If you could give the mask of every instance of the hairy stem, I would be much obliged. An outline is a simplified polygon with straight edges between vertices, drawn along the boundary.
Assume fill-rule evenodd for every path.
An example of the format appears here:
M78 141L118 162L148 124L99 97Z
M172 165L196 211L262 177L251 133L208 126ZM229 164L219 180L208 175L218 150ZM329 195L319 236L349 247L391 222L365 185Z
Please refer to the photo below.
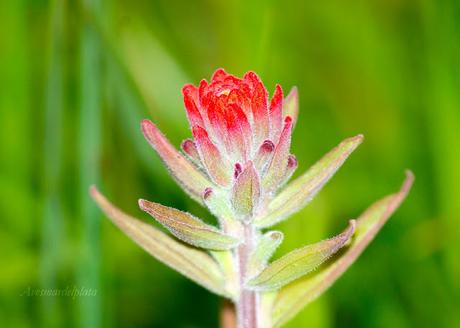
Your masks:
M244 224L243 233L244 231L244 242L237 248L237 256L239 264L239 274L240 294L236 304L238 328L257 328L257 296L255 292L245 288L245 281L247 278L247 269L248 257L254 246L254 229L251 224Z

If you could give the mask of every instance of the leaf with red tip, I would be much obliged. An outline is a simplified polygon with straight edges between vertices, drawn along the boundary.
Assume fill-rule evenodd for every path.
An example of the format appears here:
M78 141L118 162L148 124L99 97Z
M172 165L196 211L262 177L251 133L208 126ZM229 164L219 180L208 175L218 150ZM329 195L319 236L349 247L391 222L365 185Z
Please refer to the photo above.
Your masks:
M240 163L235 163L234 168L234 179L239 178L237 177L241 174L242 170L242 167Z
M211 128L212 134L216 137L212 140L215 142L218 142L217 147L223 151L227 151L231 150L231 145L230 141L228 137L227 128L227 120L226 105L221 98L217 99L217 100L209 102L207 109L207 114Z
M263 172L266 167L271 159L274 151L275 150L275 146L272 141L268 140L265 140L259 148L259 149L254 159L254 164L256 168L259 172Z
M357 220L355 233L350 245L346 247L345 251L337 254L329 262L314 273L290 284L281 289L275 301L272 314L273 324L276 327L282 326L299 312L303 308L322 294L352 265L368 245L405 198L411 188L414 178L412 172L408 171L406 174L406 178L399 192L388 196L378 201L368 208Z
M259 218L255 219L254 224L260 228L264 228L269 227L283 220L310 202L311 200L340 167L348 157L363 140L362 134L343 141L322 158L305 173L287 185L268 205L266 213L262 213Z
M251 133L249 123L244 113L240 107L236 104L232 104L226 112L226 123L227 121L226 139L229 145L228 153L232 156L233 160L238 161L247 161L248 153L251 148Z
M221 225L224 225L224 221L228 221L233 220L234 214L230 202L222 190L207 188L203 195L204 202L212 214L218 218Z
M152 122L148 120L143 120L141 124L142 131L145 137L150 144L157 152L169 170L171 174L176 180L192 198L202 203L201 196L205 188L211 186L213 183L209 180L192 164L179 152L175 149Z
M201 163L198 151L194 142L190 139L185 139L181 144L181 148L187 156L189 159L191 161L198 166L201 166Z
M235 247L240 243L237 239L223 233L216 228L206 224L204 222L188 213L184 212L152 202L144 200L139 200L139 205L141 209L149 214L171 232L174 236L183 241L194 246L214 250L227 250Z
M198 151L200 155L201 161L204 165L210 177L218 184L222 186L227 186L230 181L230 176L232 172L231 168L227 162L222 156L219 150L212 142L209 138L207 133L204 129L199 126L195 126L192 131L194 136Z
M298 117L299 111L299 103L298 92L297 87L293 87L286 98L284 99L283 104L283 117L289 116L292 118L293 122L293 128L295 125Z
M286 168L285 174L280 184L280 187L287 183L294 173L298 166L298 162L295 156L296 155L290 154L288 157L287 170Z
M222 296L229 297L229 293L225 290L225 279L221 271L219 266L211 256L200 250L185 245L168 236L154 227L124 213L113 205L93 186L90 191L92 197L113 223L117 226L125 233L136 243L156 259L174 269L193 281L213 292Z
M250 217L253 213L257 207L260 201L261 192L260 187L259 177L257 172L252 162L250 160L245 166L241 174L239 174L234 184L232 192L232 204L234 209L237 214Z
M279 142L276 147L271 161L263 178L263 188L270 192L276 190L286 173L288 163L288 159L291 140L292 125L292 121L288 116L285 121L285 125L279 139Z
M183 86L182 91L184 99L184 103L186 110L188 119L191 127L197 125L204 126L204 122L197 105L198 103L198 91L196 87L190 84Z
M247 282L247 286L255 290L275 290L316 269L319 265L327 260L343 246L352 236L355 229L355 221L351 220L347 229L340 234L330 239L324 240L315 244L305 246L289 253L277 260L273 262L258 275Z
M283 92L281 87L278 83L275 88L274 94L271 100L270 105L269 111L270 123L270 135L271 139L277 141L278 137L281 132L283 119L282 117L283 97Z
M252 105L253 121L254 144L256 145L261 144L263 140L269 138L269 123L268 100L268 93L266 89L263 84L255 73L250 72L246 74L245 79L249 81L254 85L254 89L251 101Z

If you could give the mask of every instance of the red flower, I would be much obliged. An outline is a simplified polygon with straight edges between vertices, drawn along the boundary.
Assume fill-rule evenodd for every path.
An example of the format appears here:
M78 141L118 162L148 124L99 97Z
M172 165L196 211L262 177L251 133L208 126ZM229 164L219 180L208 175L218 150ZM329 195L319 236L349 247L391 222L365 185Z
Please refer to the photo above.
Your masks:
M232 194L241 201L242 193L255 187L253 198L254 204L243 204L244 208L251 209L264 198L270 195L291 176L297 165L295 157L289 153L292 128L298 112L297 89L293 89L287 98L283 100L283 92L280 86L276 85L274 95L269 103L268 92L258 76L253 72L246 73L242 79L226 73L223 69L218 69L214 74L209 84L205 79L201 81L198 87L190 84L183 87L184 103L194 139L187 139L182 144L182 149L188 158L182 157L150 121L143 121L142 126L144 134L151 144L158 152L174 176L195 199L201 199L205 190L210 187L230 191L229 198Z
M267 91L260 79L254 72L247 72L242 79L226 73L223 69L218 69L214 74L210 83L203 79L198 87L189 84L183 87L184 101L195 142L196 151L199 155L200 161L207 171L210 177L219 185L226 186L230 184L233 177L238 176L238 170L247 166L248 161L256 164L260 176L276 176L277 183L288 170L288 163L289 149L292 125L292 118L286 115L283 119L283 93L281 88L278 84L269 105ZM183 148L185 152L196 152L188 141ZM271 170L278 170L275 175ZM274 156L277 152L281 154Z

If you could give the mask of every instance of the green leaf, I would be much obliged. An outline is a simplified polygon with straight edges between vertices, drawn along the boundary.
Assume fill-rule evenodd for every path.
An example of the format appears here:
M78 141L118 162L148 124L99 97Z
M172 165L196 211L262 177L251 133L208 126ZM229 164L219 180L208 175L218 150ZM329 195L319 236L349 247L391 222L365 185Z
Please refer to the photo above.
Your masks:
M267 263L275 251L279 246L282 242L284 236L282 232L276 231L271 231L264 234L259 240L254 250L250 254L247 266L248 276L252 277L260 273Z
M243 170L237 177L234 183L232 191L232 204L235 211L239 216L246 217L252 217L253 213L259 204L261 193L260 183L258 174L252 162L248 161Z
M213 226L205 224L204 222L188 213L184 212L152 202L140 199L139 201L139 205L142 210L148 213L166 228L175 236L181 240L194 246L214 250L227 250L235 247L239 244L239 240L223 233Z
M289 216L303 207L311 201L316 194L341 166L347 158L363 140L363 136L359 135L347 139L341 142L337 147L333 149L315 164L305 173L287 185L267 206L267 211L254 220L254 224L259 228L267 228L285 219Z
M345 231L335 237L310 245L297 249L289 253L272 263L259 274L259 275L247 282L247 286L254 290L275 290L312 271L338 251L352 236L355 229L355 220L350 220L349 225Z
M237 271L238 266L232 252L230 251L210 251L210 254L220 266L221 270L224 274L225 278L225 288L228 293L231 299L236 300L238 296L239 288L239 280L238 269Z
M228 191L218 188L206 188L206 189L203 195L203 199L206 206L214 216L218 218L221 227L223 231L231 235L238 235L242 230L241 222L237 221L230 201L229 200Z
M114 206L93 186L90 191L93 198L104 212L111 220L116 225L141 247L151 255L160 261L169 266L200 285L217 294L228 297L228 293L225 289L225 283L223 274L218 265L210 255L202 251L187 246L171 238L162 232L152 226L130 216L124 213Z
M390 195L373 204L357 219L356 230L351 243L344 251L339 253L330 261L313 274L290 284L280 290L273 308L273 320L274 326L279 327L295 316L301 309L314 300L327 290L358 257L372 240L388 219L399 206L406 196L412 185L414 178L412 173L408 171L406 179L398 193Z

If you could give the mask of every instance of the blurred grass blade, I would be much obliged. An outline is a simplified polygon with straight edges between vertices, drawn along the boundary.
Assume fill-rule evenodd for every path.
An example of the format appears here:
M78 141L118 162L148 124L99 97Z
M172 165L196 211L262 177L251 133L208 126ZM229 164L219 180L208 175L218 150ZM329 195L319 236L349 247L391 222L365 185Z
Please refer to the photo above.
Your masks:
M90 185L98 182L99 178L100 145L101 141L101 110L103 106L102 93L101 65L102 61L100 46L94 26L84 22L80 27L80 102L79 125L79 197L81 208L82 223L81 246L82 252L77 270L79 285L88 286L96 290L100 290L100 265L101 261L100 252L100 220L98 220L100 213L89 198L87 191ZM87 298L79 298L80 314L79 318L81 327L100 327L102 322L101 300L102 290L95 297ZM86 9L92 11L98 18L102 8L100 0L86 1Z
M45 97L43 155L44 159L42 176L43 200L43 213L40 262L40 280L41 288L49 289L58 287L59 258L63 243L66 239L63 216L61 185L61 176L63 171L62 154L63 127L64 125L63 108L65 108L64 73L65 58L63 56L65 46L66 20L66 7L64 2L52 0L49 4L49 21L50 26L49 45L49 53ZM55 297L40 297L41 322L39 326L58 326L60 321L59 299Z
M347 158L363 140L363 135L359 135L349 138L343 141L335 148L328 153L316 163L305 173L290 183L269 203L267 212L255 219L254 224L260 228L267 228L283 220L295 212L299 210L308 203L341 166Z
M356 223L355 220L350 220L349 225L345 231L335 237L310 245L295 250L289 253L272 263L257 276L249 281L246 285L255 290L275 290L304 275L314 270L334 254L350 239L354 232Z
M213 185L202 173L179 152L174 148L154 124L148 120L143 120L141 124L143 134L150 144L157 152L162 159L172 175L176 180L190 196L201 204L203 204L202 196L205 189Z
M284 237L283 233L278 231L269 231L262 236L259 240L255 248L250 255L247 266L248 276L252 277L260 273L260 272L265 266L275 251L279 246L281 244Z
M105 213L112 221L116 225L140 246L155 258L181 273L185 276L211 291L222 296L227 296L224 286L224 277L218 265L211 256L204 252L187 246L171 238L152 226L130 216L122 212L111 204L103 195L99 193L96 187L91 187L91 195Z
M351 243L344 252L340 253L325 266L313 274L289 285L280 290L274 305L273 312L273 320L274 326L281 326L293 317L305 306L319 296L332 285L349 266L353 263L375 236L395 210L397 209L406 196L410 189L414 179L413 175L409 170L406 174L406 178L399 192L388 196L371 205L357 220L355 235Z
M188 213L178 210L174 208L168 207L141 199L139 201L139 205L142 210L148 213L166 228L175 236L179 239L194 246L214 250L227 250L235 247L239 244L239 240L223 233L213 226L205 224L204 222Z

